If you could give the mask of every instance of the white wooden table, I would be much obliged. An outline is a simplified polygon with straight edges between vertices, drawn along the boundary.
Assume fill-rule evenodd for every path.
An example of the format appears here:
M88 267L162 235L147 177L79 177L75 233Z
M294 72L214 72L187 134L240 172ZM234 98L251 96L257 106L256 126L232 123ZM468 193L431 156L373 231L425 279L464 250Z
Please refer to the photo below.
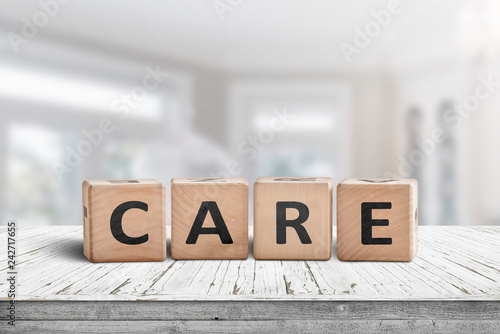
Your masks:
M162 262L109 263L92 264L83 256L82 227L19 227L17 234L17 265L16 330L40 333L51 331L97 333L109 332L194 331L239 332L308 332L341 330L347 332L415 331L425 333L432 331L449 333L500 332L500 227L419 227L419 253L412 263L364 262L342 262L336 259L335 247L330 261L255 261L250 253L250 259L242 261L175 261L170 258ZM0 251L2 277L0 284L2 310L8 306L6 227L1 227L0 234L3 246ZM1 332L14 330L7 324L6 312L2 311Z

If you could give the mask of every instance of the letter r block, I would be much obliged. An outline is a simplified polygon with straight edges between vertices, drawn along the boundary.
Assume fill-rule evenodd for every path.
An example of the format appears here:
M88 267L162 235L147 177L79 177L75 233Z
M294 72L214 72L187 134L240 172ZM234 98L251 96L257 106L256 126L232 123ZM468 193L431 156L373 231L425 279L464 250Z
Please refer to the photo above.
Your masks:
M417 252L418 216L418 180L410 179L391 180L387 179L345 179L337 186L337 255L340 260L353 261L411 261L415 256Z
M171 238L172 258L178 260L202 260L248 259L248 194L249 190L248 183L245 178L175 178L171 181L172 213L171 227L172 231Z
M254 186L254 258L261 260L326 260L331 258L332 244L332 192L333 186L331 178L320 177L316 178L312 177L303 178L293 177L259 177Z
M165 193L163 184L154 179L145 179L143 180L100 180L84 181L82 186L83 200L84 248L84 255L92 262L154 261L163 261L166 257L166 246Z

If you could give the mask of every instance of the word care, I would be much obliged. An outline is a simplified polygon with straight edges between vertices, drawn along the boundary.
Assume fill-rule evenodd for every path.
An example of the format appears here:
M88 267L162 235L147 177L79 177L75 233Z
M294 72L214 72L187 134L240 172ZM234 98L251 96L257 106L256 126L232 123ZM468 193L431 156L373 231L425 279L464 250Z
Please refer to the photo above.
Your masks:
M154 261L164 261L167 255L165 195L164 185L153 179L137 180L103 180L83 181L84 254L92 262ZM418 203L418 185L415 179L346 179L337 186L337 255L340 260L351 261L411 261L417 253ZM332 201L333 183L331 178L323 177L290 178L286 177L260 177L254 184L253 218L254 222L253 253L256 260L327 260L331 258L332 248ZM174 260L202 260L247 259L249 246L248 233L249 187L247 180L243 178L174 178L171 182L171 255Z

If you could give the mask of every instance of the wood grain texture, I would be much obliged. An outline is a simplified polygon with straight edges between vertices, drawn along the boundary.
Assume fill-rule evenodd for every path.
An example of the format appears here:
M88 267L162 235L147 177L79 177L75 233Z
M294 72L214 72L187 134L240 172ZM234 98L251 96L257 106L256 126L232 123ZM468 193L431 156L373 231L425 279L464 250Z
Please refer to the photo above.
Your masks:
M471 320L467 321L453 320L382 320L378 321L362 320L344 320L332 321L319 319L315 320L281 320L259 321L219 321L214 319L210 321L122 321L118 322L96 321L37 321L21 322L14 328L7 328L5 332L28 333L137 333L153 333L157 332L188 333L289 333L327 333L331 332L354 333L442 333L447 334L468 333L498 333L498 328L500 324L500 320L486 321Z
M196 260L226 260L246 259L248 255L248 199L249 187L246 178L175 178L171 180L172 230L172 258L179 260L183 259ZM214 221L217 217L213 218L214 211L221 212L218 224L220 228L225 228L229 238L223 239L218 233L210 234L199 234L194 242L189 243L188 240L199 214L205 209L205 214L200 221L200 225L203 229L216 228ZM206 212L207 208L202 208L203 203L212 203L213 209Z
M349 261L411 261L417 253L418 247L418 182L413 179L390 180L378 179L345 179L337 187L337 255L340 260ZM362 221L372 222L374 226L363 227ZM387 244L376 244L382 242L387 242ZM376 208L377 204L384 207ZM373 238L367 240L366 236Z
M274 333L278 332L301 333L315 332L376 333L399 332L426 333L497 333L500 325L500 227L450 227L419 227L421 249L413 262L341 262L334 256L328 261L257 261L251 256L248 260L200 261L176 261L169 258L162 262L89 263L84 256L81 227L18 227L17 248L18 277L15 327L7 325L5 311L0 316L0 333L96 333L205 332L224 333L245 332ZM0 280L0 308L5 309L8 305L6 280ZM9 270L5 261L1 262L0 271L4 278ZM0 227L0 238L7 239L7 227ZM6 248L1 248L0 257L7 258Z
M222 301L193 301L156 301L152 302L136 301L20 301L16 303L18 320L23 321L61 320L72 321L118 321L138 319L152 321L186 320L191 321L206 320L233 321L254 321L312 319L337 320L383 320L396 319L407 320L444 319L465 320L469 319L482 320L500 320L500 303L495 301L363 301L286 300Z
M74 227L18 227L18 301L99 301L142 301L146 300L165 301L280 301L496 301L500 301L500 227L419 227L419 253L412 262L340 262L335 255L328 261L257 261L251 256L245 260L177 261L168 258L162 262L90 263L83 254L82 228ZM7 280L0 280L0 300L6 300ZM4 260L0 265L0 274L5 277L8 270L7 264ZM0 238L7 239L7 227L0 227ZM0 248L0 257L7 258L6 248ZM167 240L171 232L167 230Z
M82 189L83 198L84 252L85 256L92 262L154 261L163 261L166 257L166 240L165 193L164 186L156 180L149 179L147 180L93 180L83 182ZM119 241L113 234L110 221L115 209L124 203L133 201L145 203L146 207L142 209L132 208L125 211L121 220L121 227L125 235L135 238L147 235L147 241L140 244L127 244Z
M254 189L254 258L262 260L329 260L332 253L332 178L293 178L261 177L255 182ZM282 230L287 238L280 243L277 228L279 213L278 203L297 203L307 208L307 215L296 208L287 208L284 215L286 220L292 221L301 217L308 217L299 225L304 231L301 238L296 228L288 226Z

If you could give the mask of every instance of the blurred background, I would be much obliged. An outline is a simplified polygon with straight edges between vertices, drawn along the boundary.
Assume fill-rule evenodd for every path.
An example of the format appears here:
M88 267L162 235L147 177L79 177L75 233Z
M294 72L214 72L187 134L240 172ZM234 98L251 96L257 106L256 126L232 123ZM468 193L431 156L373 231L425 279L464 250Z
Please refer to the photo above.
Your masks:
M336 183L347 177L381 178L412 177L420 180L420 225L500 225L500 179L497 174L500 166L500 11L499 1L289 1L241 0L127 1L67 0L0 1L0 217L4 226L8 219L16 219L19 225L82 225L81 184L84 179L155 178L166 184L168 209L171 177L200 176L241 176L253 183L258 176L331 176Z

